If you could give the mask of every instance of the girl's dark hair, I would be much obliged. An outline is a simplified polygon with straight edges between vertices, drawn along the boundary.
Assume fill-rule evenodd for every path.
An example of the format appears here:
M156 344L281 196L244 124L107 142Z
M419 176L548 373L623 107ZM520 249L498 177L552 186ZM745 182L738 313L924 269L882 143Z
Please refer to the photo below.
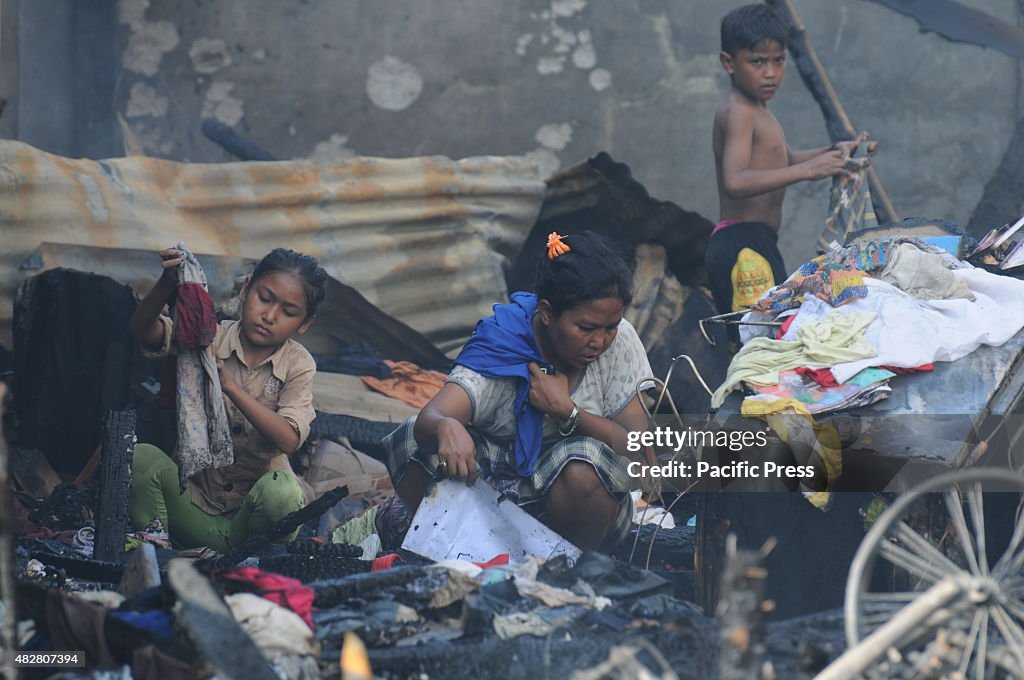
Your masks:
M788 45L789 32L786 23L775 9L763 4L752 4L737 8L725 15L721 23L721 50L733 56L741 49L754 49L756 45L766 40L778 42L784 50Z
M307 318L316 313L318 306L325 300L328 275L320 266L317 259L286 248L276 248L266 255L257 265L252 273L250 280L250 287L261 278L267 275L279 272L294 274L302 283L307 303Z
M635 256L632 248L591 231L563 236L563 240L572 250L550 260L544 252L537 266L534 282L534 290L538 299L547 299L556 315L591 300L618 296L626 306L632 301Z

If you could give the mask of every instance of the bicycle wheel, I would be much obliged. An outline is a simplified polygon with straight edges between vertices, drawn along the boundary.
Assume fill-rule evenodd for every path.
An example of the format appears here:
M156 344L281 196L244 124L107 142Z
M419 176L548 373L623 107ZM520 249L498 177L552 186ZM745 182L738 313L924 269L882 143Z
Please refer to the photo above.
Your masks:
M941 677L983 680L994 677L1024 677L1024 521L1021 498L1024 493L1024 476L1007 470L979 469L954 472L936 477L902 495L880 515L863 540L851 564L845 598L846 642L850 650L881 626L901 615L910 616L906 609L936 584L956 582L960 588L926 615L913 609L914 625L884 655L873 674L880 678L896 672L901 677ZM985 514L986 495L990 504L1013 505L1013 526L1003 551L986 544L993 527L986 527ZM891 565L892 583L898 587L891 591L871 588L878 558ZM993 495L993 491L1010 492L1013 496Z

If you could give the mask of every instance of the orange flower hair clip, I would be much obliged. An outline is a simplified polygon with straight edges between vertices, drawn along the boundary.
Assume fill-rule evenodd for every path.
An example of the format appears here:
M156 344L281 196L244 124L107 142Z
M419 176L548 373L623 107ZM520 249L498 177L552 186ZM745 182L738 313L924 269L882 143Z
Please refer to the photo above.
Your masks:
M555 232L551 232L548 237L547 244L547 256L549 260L552 260L559 256L571 251L571 247L563 241L564 237Z

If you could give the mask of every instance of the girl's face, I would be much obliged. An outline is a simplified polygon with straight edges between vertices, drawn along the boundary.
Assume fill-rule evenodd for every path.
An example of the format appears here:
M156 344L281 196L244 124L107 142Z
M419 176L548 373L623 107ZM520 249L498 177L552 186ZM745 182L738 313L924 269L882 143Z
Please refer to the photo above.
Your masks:
M303 334L313 321L313 317L307 318L307 302L303 284L297 276L289 272L273 272L249 283L243 302L241 318L241 332L246 341L255 347L277 347L296 334Z
M547 358L554 363L581 369L594 361L607 350L615 339L624 308L623 300L618 297L607 297L587 301L555 315L546 299L539 302L539 315L547 340L547 346L556 356Z

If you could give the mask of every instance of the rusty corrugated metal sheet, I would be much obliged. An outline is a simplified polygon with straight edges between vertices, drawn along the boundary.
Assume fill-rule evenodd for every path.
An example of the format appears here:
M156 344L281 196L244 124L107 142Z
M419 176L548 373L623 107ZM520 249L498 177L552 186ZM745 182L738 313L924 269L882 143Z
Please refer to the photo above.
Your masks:
M0 342L10 344L13 294L23 276L18 267L43 241L159 250L183 239L194 252L256 258L281 245L317 256L331 275L359 290L368 300L420 332L446 351L461 345L479 318L488 314L491 304L507 296L502 265L515 257L539 211L546 187L534 166L519 157L481 157L455 161L442 157L400 159L356 158L329 163L302 161L189 164L139 157L95 161L61 158L18 142L1 141L0 156Z

